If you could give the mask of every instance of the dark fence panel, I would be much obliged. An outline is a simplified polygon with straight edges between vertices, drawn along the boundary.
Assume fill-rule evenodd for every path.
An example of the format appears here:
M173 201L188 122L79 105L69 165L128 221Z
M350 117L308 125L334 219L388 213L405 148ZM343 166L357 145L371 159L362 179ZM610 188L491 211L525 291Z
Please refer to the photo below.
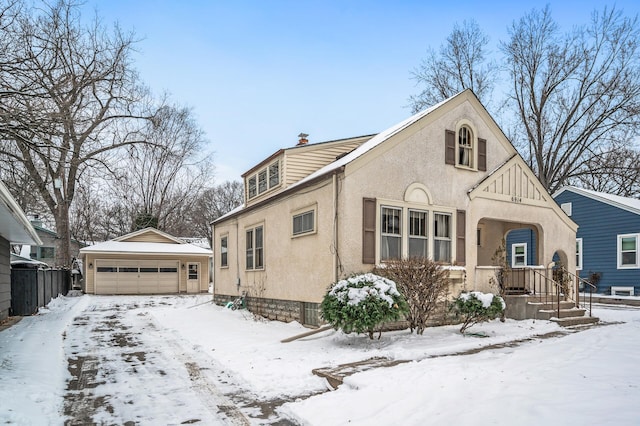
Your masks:
M45 306L54 298L61 294L66 294L71 286L71 275L69 270L45 270L23 269L11 269L11 303L12 315L31 315L36 313L39 307Z

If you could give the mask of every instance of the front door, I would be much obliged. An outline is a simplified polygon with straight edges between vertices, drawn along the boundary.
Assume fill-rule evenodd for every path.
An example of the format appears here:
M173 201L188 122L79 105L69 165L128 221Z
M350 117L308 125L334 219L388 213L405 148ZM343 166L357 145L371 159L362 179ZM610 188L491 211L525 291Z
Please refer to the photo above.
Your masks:
M187 263L187 293L200 293L200 276L199 271L200 263Z

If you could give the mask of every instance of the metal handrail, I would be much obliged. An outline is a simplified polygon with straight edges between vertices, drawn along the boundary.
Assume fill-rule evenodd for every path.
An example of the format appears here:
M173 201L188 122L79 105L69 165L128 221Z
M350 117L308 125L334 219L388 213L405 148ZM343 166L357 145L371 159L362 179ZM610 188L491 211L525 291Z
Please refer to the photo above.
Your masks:
M576 300L576 306L580 307L580 296L579 288L581 282L585 290L588 289L589 291L589 296L588 311L590 318L592 315L592 296L594 292L598 289L594 284L563 268L563 272L567 273L575 282L575 290L577 295ZM586 291L583 291L583 302L582 306L586 307Z
M510 268L509 274L511 278L521 272L530 274L530 279L528 279L524 276L524 280L525 289L531 294L538 296L542 302L544 296L544 303L556 304L557 315L560 317L560 295L564 293L565 299L570 296L564 292L562 284L558 282L551 277L549 277L549 269L545 269L543 274L539 269L531 268L514 269ZM513 286L513 281L511 283Z

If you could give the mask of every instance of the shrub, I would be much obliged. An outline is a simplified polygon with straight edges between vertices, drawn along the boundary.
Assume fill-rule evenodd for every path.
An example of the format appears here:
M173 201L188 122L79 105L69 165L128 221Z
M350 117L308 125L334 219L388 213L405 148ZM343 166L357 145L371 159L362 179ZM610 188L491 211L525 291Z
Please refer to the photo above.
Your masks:
M399 320L407 311L407 303L398 291L394 282L390 280L371 273L367 273L339 281L330 287L321 304L322 317L336 329L341 329L347 334L352 332L365 333L365 331L372 340L375 329L385 322Z
M423 258L411 258L386 262L384 266L376 268L374 272L395 282L399 291L405 298L408 304L408 311L406 315L411 331L415 329L417 334L422 335L424 330L431 315L435 310L439 301L446 296L449 290L449 272L440 265L429 259Z
M502 297L494 295L490 293L474 292L462 293L453 303L452 308L456 315L462 319L462 326L459 332L463 333L468 328L475 324L488 321L496 318L502 315L506 306Z

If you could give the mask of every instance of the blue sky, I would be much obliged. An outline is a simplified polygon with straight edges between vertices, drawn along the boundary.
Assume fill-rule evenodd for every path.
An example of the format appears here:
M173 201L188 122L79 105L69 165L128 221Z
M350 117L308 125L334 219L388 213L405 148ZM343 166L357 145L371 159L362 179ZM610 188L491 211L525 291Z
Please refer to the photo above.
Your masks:
M429 46L437 50L456 24L473 18L491 38L489 49L499 56L498 41L507 39L507 26L533 8L541 9L549 3L554 19L565 29L587 23L593 10L614 5L629 17L640 13L640 2L636 1L497 1L490 2L468 1L445 2L419 1L237 1L89 0L84 5L83 16L89 17L96 9L106 25L116 22L125 30L133 30L141 40L137 45L136 65L143 80L157 93L168 91L175 102L192 107L201 126L206 132L216 167L216 184L228 180L240 180L240 175L278 149L295 145L299 132L308 133L311 143L380 132L411 115L408 98L419 91L411 77L411 71L419 65Z

